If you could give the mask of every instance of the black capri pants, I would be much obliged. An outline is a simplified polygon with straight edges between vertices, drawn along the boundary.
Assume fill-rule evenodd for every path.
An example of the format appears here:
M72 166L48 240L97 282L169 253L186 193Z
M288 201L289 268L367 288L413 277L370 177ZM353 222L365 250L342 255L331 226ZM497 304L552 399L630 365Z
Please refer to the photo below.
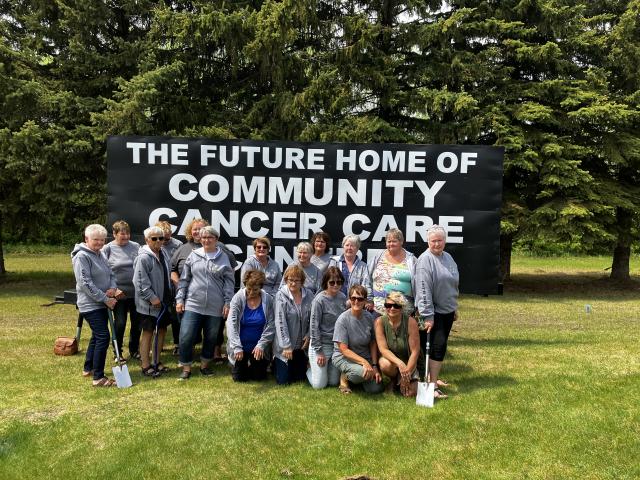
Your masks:
M454 320L455 312L443 314L435 312L434 317L434 324L431 330L430 353L430 359L437 361L443 361L446 353L448 339ZM424 355L424 349L426 344L427 334L426 330L420 330L420 341L422 353Z

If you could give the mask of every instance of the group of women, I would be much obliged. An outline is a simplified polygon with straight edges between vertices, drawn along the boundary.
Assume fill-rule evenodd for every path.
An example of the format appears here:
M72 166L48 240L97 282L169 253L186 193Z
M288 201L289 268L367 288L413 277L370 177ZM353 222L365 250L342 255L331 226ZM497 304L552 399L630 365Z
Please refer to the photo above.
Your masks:
M78 307L93 330L82 375L93 377L94 386L109 386L114 383L103 374L108 345L107 308L115 309L117 343L122 344L127 311L131 312L130 356L140 355L143 375L157 376L169 370L159 362L148 359L152 332L157 327L160 346L168 325L178 320L179 379L186 380L191 377L194 347L201 337L200 374L207 376L214 374L210 364L219 358L226 323L227 355L234 381L263 380L271 367L278 385L307 380L316 390L331 385L348 394L358 383L368 394L384 391L383 377L389 378L386 389L415 397L418 379L428 372L431 382L437 383L435 398L446 398L439 375L453 321L457 318L458 270L453 258L445 252L446 230L436 225L427 230L428 248L418 259L403 247L403 232L393 228L386 233L386 248L367 263L359 258L360 237L350 234L343 239L341 255L329 255L330 237L319 231L309 241L297 244L296 259L284 272L270 256L271 242L266 236L254 239L253 253L241 267L241 288L234 293L235 257L219 240L219 233L202 219L195 219L187 229L187 243L181 245L171 237L170 225L159 224L144 231L145 245L137 250L125 221L114 224L114 241L104 247L107 230L97 224L85 228L85 242L77 245L72 255L78 290ZM428 367L424 362L424 348L429 334L431 347Z

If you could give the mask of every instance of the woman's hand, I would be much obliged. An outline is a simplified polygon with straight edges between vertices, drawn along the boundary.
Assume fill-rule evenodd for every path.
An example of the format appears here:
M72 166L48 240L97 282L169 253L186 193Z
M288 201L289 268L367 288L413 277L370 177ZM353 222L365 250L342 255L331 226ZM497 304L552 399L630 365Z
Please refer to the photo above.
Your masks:
M230 306L225 304L222 311L222 315L225 320L228 316L230 310Z
M126 294L121 290L120 289L116 289L114 297L118 300L122 300L122 299L126 298Z
M256 346L253 350L252 353L255 359L258 360L262 360L264 357L264 351L260 348Z
M283 356L288 360L292 360L293 356L293 350L291 349L283 349Z
M112 298L116 296L116 292L117 290L113 288L110 288L105 292L106 296Z
M425 330L428 332L430 332L433 327L434 323L434 320L433 319L425 321L424 326L425 324Z
M372 303L367 303L365 306L366 310L370 312L372 312L374 309L374 304Z
M307 349L309 345L310 339L307 335L303 340L302 350L306 350Z
M176 306L176 312L179 313L184 313L185 309L184 304L180 303L177 303Z
M236 352L234 355L235 360L238 361L242 361L243 359L243 351L239 351L241 352Z
M151 305L156 306L156 307L161 305L161 300L157 297L150 301Z
M321 353L317 355L317 362L318 366L323 367L326 365L327 361L325 355L322 353Z
M457 321L459 318L459 316L458 311L455 311L454 314L453 321Z
M401 381L410 381L411 375L412 372L410 371L405 363L401 361L398 365L398 370L401 377Z
M375 367L373 367L374 377L375 382L379 384L382 382L382 376L377 366Z
M117 302L118 301L114 298L108 298L105 302L106 306L110 309L113 310Z
M371 380L374 379L375 373L373 367L368 363L370 362L365 361L362 365L362 366L364 370L363 374L363 378L367 380Z

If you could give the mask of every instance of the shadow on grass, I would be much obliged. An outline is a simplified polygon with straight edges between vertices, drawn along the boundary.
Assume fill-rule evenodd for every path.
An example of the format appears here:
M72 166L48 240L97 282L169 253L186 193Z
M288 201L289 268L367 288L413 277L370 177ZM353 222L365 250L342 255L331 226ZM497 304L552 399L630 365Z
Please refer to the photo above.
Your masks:
M472 375L470 376L460 378L457 384L457 393L462 394L469 393L478 390L485 390L489 389L516 385L518 382L513 377L502 375Z
M504 290L507 295L511 293L519 293L549 295L560 295L564 297L582 298L586 296L608 297L612 294L617 295L636 294L640 293L640 278L636 276L627 281L612 280L608 276L601 274L566 274L558 273L550 274L528 273L526 274L513 274L511 280L504 283ZM615 296L612 300L616 300Z

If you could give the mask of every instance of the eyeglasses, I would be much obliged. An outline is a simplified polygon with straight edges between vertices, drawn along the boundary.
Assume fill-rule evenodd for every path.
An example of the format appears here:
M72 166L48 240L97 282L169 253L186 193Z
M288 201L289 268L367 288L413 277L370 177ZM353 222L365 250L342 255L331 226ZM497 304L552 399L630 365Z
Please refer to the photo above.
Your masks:
M343 285L344 282L339 280L329 280L328 283L329 286Z
M210 236L201 236L201 241L208 240L213 240L217 238L218 237Z
M301 283L302 281L301 279L297 278L288 278L286 281L290 283Z
M268 250L269 247L268 246L258 245L255 248L255 250Z
M394 303L384 303L384 307L388 309L402 309L402 306Z
M353 302L361 302L365 300L365 298L363 297L351 296L350 299Z
M149 241L150 240L154 242L161 241L159 240L164 240L164 237L149 237Z

